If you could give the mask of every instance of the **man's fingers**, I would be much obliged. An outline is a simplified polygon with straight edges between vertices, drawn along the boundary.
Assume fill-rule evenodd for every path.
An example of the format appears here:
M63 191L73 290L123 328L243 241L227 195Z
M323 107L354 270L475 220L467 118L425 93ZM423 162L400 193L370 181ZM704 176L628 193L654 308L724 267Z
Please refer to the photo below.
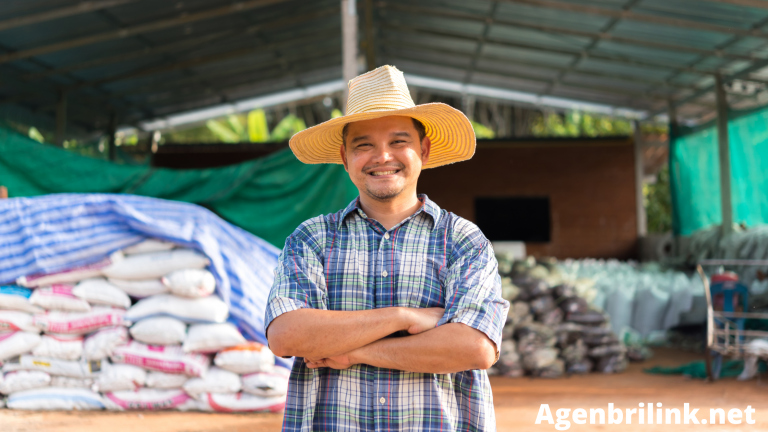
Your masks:
M326 359L315 360L311 360L305 359L305 362L308 368L312 369L322 367L326 367L325 361Z

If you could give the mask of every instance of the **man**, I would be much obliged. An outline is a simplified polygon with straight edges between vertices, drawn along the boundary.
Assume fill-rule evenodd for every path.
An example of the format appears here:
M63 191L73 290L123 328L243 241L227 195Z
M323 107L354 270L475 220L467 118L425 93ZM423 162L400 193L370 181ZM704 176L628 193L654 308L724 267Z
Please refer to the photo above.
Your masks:
M438 207L425 196L415 193L420 170L469 159L474 153L475 139L471 124L462 113L442 103L414 106L401 71L386 65L351 80L347 115L299 132L289 143L296 156L305 163L342 163L361 194L341 212L307 220L286 240L268 302L265 322L271 350L278 356L295 356L284 417L284 431L306 431L487 431L496 430L492 396L486 370L498 359L501 333L510 304L501 298L500 279L491 245L475 225Z

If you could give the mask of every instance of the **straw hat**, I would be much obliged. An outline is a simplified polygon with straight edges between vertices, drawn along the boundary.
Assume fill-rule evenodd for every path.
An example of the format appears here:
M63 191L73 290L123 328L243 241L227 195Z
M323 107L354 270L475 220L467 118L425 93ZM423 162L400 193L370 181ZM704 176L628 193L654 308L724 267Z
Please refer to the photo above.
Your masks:
M431 153L428 163L422 168L430 168L467 160L473 156L476 144L474 131L470 122L462 112L442 103L429 103L416 106L412 100L402 72L392 66L383 66L359 76L349 82L349 94L346 115L322 123L295 134L290 140L289 145L296 156L301 162L309 164L329 163L342 164L339 149L342 143L342 128L350 122L374 119L387 116L405 116L414 118L424 124L427 135L431 142Z

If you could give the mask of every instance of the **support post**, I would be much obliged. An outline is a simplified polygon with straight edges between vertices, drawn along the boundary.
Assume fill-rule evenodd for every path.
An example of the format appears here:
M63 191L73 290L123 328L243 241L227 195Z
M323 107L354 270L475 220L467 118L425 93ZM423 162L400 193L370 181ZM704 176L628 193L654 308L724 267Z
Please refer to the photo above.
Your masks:
M366 51L366 56L367 70L370 71L376 68L375 47L373 25L373 0L365 0L365 33L366 41L365 45Z
M634 133L633 137L634 145L635 193L636 201L637 237L642 238L647 235L647 217L644 205L643 185L644 179L644 166L642 146L643 142L642 134L639 121L635 120L633 123L634 129Z
M718 74L715 78L716 95L717 117L718 141L721 200L722 228L722 236L727 235L733 231L733 219L731 197L731 176L729 147L728 124L728 105L722 76Z
M63 90L59 90L56 106L56 116L55 120L56 122L55 143L60 146L62 146L65 138L66 130L66 94Z
M108 135L108 156L110 161L116 161L116 146L115 139L117 123L117 113L113 109L110 113L110 116L107 133Z
M356 0L341 0L342 30L342 74L344 83L348 83L352 79L357 76L357 56L358 42L357 31L358 27L357 18ZM346 109L348 93L348 87L345 85L343 96L342 105L346 114Z

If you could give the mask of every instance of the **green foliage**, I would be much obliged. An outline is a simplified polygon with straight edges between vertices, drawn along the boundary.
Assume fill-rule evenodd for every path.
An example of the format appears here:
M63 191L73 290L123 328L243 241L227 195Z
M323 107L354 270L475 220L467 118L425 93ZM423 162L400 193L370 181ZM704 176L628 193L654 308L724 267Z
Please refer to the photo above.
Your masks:
M495 132L491 129L484 125L478 122L474 121L470 121L474 130L477 139L491 139L495 138Z
M306 129L306 125L304 121L293 114L289 114L280 121L275 127L271 133L271 141L276 142L286 141L296 133L305 129Z
M331 118L333 118L342 117L343 115L341 111L339 109L335 108L334 108L331 113Z
M37 141L41 143L45 143L45 139L43 136L38 130L38 129L34 127L30 127L29 130L28 134L29 138L30 138Z
M266 115L263 109L257 109L249 112L247 116L248 130L248 134L250 142L255 143L269 141L270 135L267 122Z
M571 111L564 114L560 114L552 112L543 114L537 118L532 126L532 132L535 137L576 137L583 136L590 137L605 136L628 135L632 134L632 126L630 121L623 119L606 116L598 116L578 111Z
M646 184L643 188L644 201L647 217L648 231L655 233L663 233L672 230L672 209L669 173L668 167L664 167L657 175L657 180L655 184Z

